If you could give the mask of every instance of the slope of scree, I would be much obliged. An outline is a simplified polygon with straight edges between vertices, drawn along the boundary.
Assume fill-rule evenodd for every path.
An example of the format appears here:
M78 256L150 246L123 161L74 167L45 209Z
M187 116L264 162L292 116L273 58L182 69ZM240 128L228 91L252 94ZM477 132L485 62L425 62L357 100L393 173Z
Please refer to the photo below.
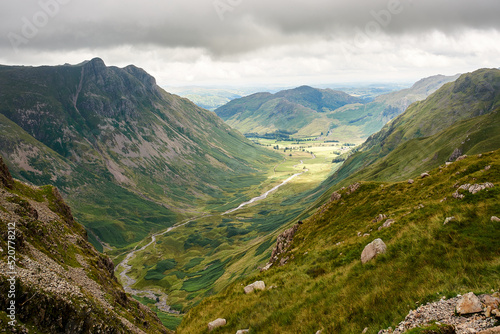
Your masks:
M87 236L84 228L74 220L70 209L63 200L57 189L51 186L35 187L13 180L6 166L0 156L0 250L0 331L10 333L168 333L157 316L150 310L126 295L114 276L114 265L108 257L97 252L87 241ZM11 306L11 301L15 301L15 327L8 323L14 319L7 317L12 314L6 309ZM15 250L15 266L11 268L8 262L14 259L9 257Z
M298 227L291 241L286 239L286 247L278 245L283 252L273 253L273 264L270 269L233 284L217 295L206 299L185 316L177 333L207 333L207 323L222 317L228 322L216 333L233 333L243 328L255 333L315 333L320 330L324 333L362 333L377 333L382 329L390 327L396 328L410 311L425 303L472 292L477 294L497 292L500 286L500 191L500 150L492 152L461 158L450 164L443 164L422 177L415 175L414 180L393 183L379 182L361 182L355 183L332 194L328 201ZM385 252L368 261L361 259L365 247L378 238L385 244ZM263 281L266 289L245 294L244 287L256 281ZM482 317L481 326L493 326L497 320L482 313L474 317ZM433 317L426 314L426 319L440 319L438 313Z

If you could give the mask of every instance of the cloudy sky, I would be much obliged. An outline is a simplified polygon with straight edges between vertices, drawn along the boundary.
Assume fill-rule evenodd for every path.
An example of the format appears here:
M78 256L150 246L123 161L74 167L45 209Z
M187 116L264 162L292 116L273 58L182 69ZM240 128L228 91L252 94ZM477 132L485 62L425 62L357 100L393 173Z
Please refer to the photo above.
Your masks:
M0 64L49 65L68 63L73 64L99 56L109 65L123 66L134 64L143 68L156 77L159 84L164 86L185 85L291 85L328 83L400 81L411 82L428 75L462 73L484 67L500 67L500 0L220 0L1 0L0 5Z

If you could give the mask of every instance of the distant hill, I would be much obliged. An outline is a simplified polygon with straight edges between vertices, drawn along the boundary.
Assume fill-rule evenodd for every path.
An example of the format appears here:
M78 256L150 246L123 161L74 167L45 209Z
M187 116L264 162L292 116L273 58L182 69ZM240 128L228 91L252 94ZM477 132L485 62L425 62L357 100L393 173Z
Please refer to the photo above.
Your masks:
M272 94L268 93L257 93L240 99L236 99L214 111L231 126L248 136L255 135L260 136L274 134L297 136L328 136L333 139L352 140L363 140L383 127L387 122L401 113L412 103L423 99L447 82L455 80L458 76L450 77L439 75L420 80L410 88L378 96L372 102L342 92L329 89L320 89L304 86Z
M328 113L348 104L361 103L362 99L351 96L345 93L328 89L318 89L307 86L302 86L294 89L281 91L275 94L267 93L257 93L240 99L234 100L215 110L216 114L233 127L246 134L254 133L259 134L278 132L301 135L318 135L322 132L326 133L329 129ZM328 124L320 124L326 119Z
M77 217L90 230L94 243L98 246L95 236L113 245L122 247L143 238L152 231L168 227L181 218L195 214L198 206L210 200L216 205L218 199L234 190L236 178L252 176L247 185L258 183L262 176L263 165L277 160L277 155L255 146L240 134L234 131L211 112L198 107L188 100L168 93L156 85L155 79L143 70L132 65L123 68L107 67L101 59L97 58L78 65L31 67L0 66L0 151L16 177L37 185L52 184L59 187L74 209Z

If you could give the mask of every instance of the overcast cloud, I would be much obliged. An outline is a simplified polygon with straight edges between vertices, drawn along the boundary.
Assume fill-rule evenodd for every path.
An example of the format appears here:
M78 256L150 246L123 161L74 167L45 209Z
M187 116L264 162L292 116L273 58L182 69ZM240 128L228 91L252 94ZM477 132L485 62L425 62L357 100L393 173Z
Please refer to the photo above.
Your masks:
M483 67L500 67L500 1L496 0L311 0L307 1L291 0L100 0L3 0L0 4L0 63L30 65L76 63L95 57L101 57L109 65L125 66L133 63L153 74L161 85L202 85L213 84L232 85L255 84L267 85L272 84L285 85L363 81L413 81L432 74L453 74Z

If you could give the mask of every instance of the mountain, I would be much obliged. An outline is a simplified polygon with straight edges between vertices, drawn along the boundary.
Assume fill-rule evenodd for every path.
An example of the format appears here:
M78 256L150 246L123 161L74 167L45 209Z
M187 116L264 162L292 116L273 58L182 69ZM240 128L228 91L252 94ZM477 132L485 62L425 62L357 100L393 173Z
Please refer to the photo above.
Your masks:
M96 58L78 65L28 67L0 66L0 151L6 158L14 176L37 185L52 184L58 187L74 209L76 217L89 229L91 238L98 247L97 238L116 247L123 247L140 240L153 231L166 228L180 219L197 214L210 202L212 207L225 206L225 199L239 189L242 178L247 186L258 184L264 177L262 171L266 165L277 161L278 156L267 150L257 147L210 112L196 106L188 100L169 94L156 85L155 79L143 70L132 65L123 68L107 67L101 59Z
M364 140L370 135L379 130L390 120L403 112L411 103L422 100L446 83L455 80L458 76L447 76L439 75L423 79L416 83L410 88L385 94L377 97L371 102L341 92L328 89L322 90L305 86L272 94L266 93L257 93L244 98L234 100L214 111L229 124L248 136L255 135L277 134L299 136L318 136L322 133L335 139L350 140Z
M327 113L347 104L362 102L360 98L353 97L345 93L328 89L318 89L307 86L302 86L297 88L278 92L274 94L268 93L258 93L239 99L234 100L215 110L216 114L230 125L246 134L254 133L259 134L278 132L301 135L308 133L319 135L323 131L327 132L328 128L321 124L320 119L324 119Z
M114 276L114 266L110 258L97 252L87 240L86 230L74 220L71 210L63 200L57 189L51 186L36 187L14 180L0 156L0 226L3 236L0 241L0 250L2 254L2 271L0 275L0 331L10 333L168 333L154 312L127 296Z
M220 331L230 333L244 328L259 333L314 333L320 330L326 333L377 333L387 327L397 328L401 320L423 318L421 305L450 299L450 317L461 322L454 314L457 298L449 298L472 292L484 298L487 292L499 297L500 275L500 160L500 70L483 69L460 76L455 82L447 83L423 101L414 104L366 141L359 151L350 157L341 169L315 191L325 193L302 216L302 220L290 221L277 240L266 269L235 282L215 296L207 298L185 315L177 333L202 332L210 322L220 317L228 322ZM264 290L245 294L244 287L258 281L265 282ZM481 311L485 328L498 324L498 319ZM416 328L410 333L430 333L422 322L423 328ZM377 256L369 260L370 253Z
M382 181L399 181L433 168L447 161L454 161L458 156L466 154L476 154L498 149L500 141L500 120L499 116L500 104L500 71L495 69L482 69L471 73L465 74L455 81L447 84L423 101L413 104L402 114L383 127L381 131L369 137L356 154L352 155L335 174L326 183L330 185L342 181L344 185L355 179Z

